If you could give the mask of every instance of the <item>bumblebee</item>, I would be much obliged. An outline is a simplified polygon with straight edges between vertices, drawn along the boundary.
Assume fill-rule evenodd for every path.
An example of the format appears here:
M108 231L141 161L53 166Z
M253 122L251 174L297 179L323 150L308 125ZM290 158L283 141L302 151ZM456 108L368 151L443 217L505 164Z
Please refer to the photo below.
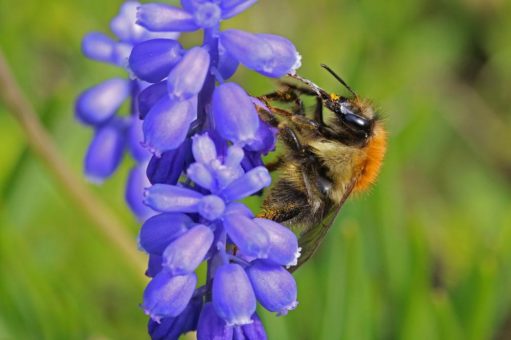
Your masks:
M292 75L299 83L283 82L281 90L258 98L267 106L269 111L259 108L259 112L262 119L279 130L279 139L286 149L274 163L268 164L270 171L278 170L280 174L279 179L270 187L269 192L263 202L260 216L284 224L297 234L302 253L296 265L289 270L295 270L309 259L317 250L343 204L351 194L364 191L375 181L382 163L386 147L386 132L380 118L370 102L359 97L347 83L326 65L321 65L343 85L350 93L349 97L328 93L312 82L297 75ZM315 98L315 107L311 118L306 115L302 99L305 95ZM324 107L332 112L331 117L325 120L323 113ZM288 106L284 109L273 104Z

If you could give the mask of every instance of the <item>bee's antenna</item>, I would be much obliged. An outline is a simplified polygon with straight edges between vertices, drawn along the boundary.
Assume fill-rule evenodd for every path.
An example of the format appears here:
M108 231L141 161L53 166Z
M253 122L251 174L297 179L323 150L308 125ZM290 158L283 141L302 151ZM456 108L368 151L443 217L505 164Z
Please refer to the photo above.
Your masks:
M334 72L331 68L324 64L321 64L321 68L322 67L328 71L331 74L344 86L356 97L358 97L358 96L352 88L339 76Z

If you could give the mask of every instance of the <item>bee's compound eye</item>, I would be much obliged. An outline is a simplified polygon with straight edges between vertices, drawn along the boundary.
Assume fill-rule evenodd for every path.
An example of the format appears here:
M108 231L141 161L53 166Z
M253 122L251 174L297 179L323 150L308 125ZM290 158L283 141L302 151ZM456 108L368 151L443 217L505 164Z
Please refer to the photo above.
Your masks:
M361 129L365 131L370 125L370 121L358 115L351 113L347 113L343 115L342 116L342 120L348 125L356 129Z

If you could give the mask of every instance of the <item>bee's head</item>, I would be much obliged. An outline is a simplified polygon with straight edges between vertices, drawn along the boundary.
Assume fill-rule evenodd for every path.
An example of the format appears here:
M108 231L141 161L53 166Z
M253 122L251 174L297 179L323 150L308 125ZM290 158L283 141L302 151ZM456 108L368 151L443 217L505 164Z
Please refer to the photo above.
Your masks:
M335 113L338 120L343 126L345 128L359 138L367 139L371 134L374 123L374 112L368 104L362 102L352 88L340 77L331 69L323 63L321 66L334 76L353 96L352 98L348 98L332 94L328 96L323 96L325 106Z

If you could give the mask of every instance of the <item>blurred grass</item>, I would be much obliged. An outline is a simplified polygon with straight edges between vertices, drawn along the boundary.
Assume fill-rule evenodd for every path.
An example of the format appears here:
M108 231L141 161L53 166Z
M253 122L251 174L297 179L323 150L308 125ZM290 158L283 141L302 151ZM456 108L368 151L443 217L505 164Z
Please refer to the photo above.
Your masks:
M370 97L380 107L390 133L389 149L380 179L372 191L348 202L320 251L297 275L300 306L284 318L261 312L271 339L511 339L511 153L510 149L511 123L509 89L511 85L511 2L502 0L430 1L423 0L382 2L365 0L272 1L261 0L250 10L224 26L280 34L294 41L304 58L300 73L328 90L339 91L339 85L317 65L324 62L339 72L360 94ZM65 201L42 164L30 154L19 127L0 105L0 339L145 339L145 317L138 307L143 287L125 264L125 260ZM21 84L68 161L78 174L91 133L73 120L73 99L83 89L121 71L86 60L79 51L81 36L92 30L107 31L110 18L117 12L120 1L79 0L75 1L0 0L0 44ZM129 163L124 165L119 174L95 191L119 215L135 238L138 227L123 203L123 188ZM256 95L270 91L275 84L241 67L235 79Z

